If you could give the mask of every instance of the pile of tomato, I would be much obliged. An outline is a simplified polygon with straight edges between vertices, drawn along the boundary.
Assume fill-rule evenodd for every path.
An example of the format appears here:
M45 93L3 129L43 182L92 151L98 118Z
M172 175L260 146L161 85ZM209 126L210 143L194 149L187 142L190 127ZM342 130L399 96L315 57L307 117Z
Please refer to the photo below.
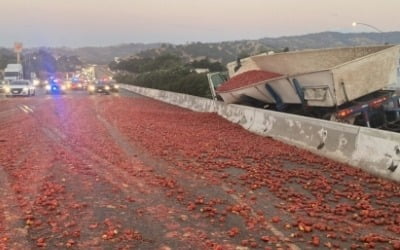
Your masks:
M283 76L282 75L277 73L259 70L251 70L237 75L233 77L223 84L216 90L219 92L224 92L232 90L254 84L258 83L279 77Z

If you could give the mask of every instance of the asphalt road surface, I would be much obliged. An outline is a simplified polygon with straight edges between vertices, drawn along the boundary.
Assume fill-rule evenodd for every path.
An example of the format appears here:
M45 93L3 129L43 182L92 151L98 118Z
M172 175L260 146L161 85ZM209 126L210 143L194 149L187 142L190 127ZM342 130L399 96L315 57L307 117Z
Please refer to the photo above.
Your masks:
M89 95L83 91L77 91L58 96L48 96L39 91L36 97L0 98L0 249L220 249L400 249L400 184L377 178L363 172L270 139L257 136L212 114L197 113L162 103L123 91L109 95Z

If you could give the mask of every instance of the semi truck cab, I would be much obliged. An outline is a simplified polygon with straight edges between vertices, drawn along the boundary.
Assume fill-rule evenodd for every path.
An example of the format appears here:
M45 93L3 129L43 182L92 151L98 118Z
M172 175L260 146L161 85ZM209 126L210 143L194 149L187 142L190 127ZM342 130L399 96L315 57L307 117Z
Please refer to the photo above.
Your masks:
M4 80L10 81L9 82L23 79L23 68L21 64L8 64L4 71Z

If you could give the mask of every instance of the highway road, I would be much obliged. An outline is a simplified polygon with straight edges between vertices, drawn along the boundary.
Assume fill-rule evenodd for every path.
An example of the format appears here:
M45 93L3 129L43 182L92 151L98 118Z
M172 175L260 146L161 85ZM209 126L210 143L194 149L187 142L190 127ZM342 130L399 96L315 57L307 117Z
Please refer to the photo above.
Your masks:
M214 114L197 113L162 103L124 91L109 95L89 95L81 90L58 96L48 96L39 91L37 97L0 98L0 249L178 249L362 249L366 248L387 249L400 249L400 185L368 174L271 139L252 134Z

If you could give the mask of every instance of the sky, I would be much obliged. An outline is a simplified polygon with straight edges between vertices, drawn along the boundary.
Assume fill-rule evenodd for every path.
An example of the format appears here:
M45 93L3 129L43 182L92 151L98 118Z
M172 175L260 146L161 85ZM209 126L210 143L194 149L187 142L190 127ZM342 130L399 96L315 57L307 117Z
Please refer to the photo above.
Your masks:
M22 42L25 47L52 46L66 46L71 47L116 45L124 43L151 43L166 42L180 44L191 42L213 42L297 35L327 31L350 32L376 32L365 25L351 26L354 21L371 25L383 31L400 31L400 0L0 0L1 7L0 22L0 46L12 47L15 41Z

